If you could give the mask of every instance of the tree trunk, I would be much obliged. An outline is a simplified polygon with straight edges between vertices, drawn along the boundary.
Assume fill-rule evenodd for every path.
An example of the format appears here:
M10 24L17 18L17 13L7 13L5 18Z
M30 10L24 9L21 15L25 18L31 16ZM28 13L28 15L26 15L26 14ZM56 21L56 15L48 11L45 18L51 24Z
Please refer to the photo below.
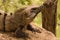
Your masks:
M56 35L56 20L57 12L56 14L57 6L57 1L55 0L49 0L45 2L44 5L44 10L42 12L42 27L49 31L50 31Z

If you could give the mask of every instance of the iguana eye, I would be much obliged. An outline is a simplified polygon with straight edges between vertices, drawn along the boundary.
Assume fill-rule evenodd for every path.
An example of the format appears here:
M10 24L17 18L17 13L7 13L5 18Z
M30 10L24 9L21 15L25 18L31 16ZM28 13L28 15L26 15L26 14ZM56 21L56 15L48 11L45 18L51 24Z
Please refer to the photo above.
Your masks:
M25 12L24 15L27 16L29 15Z
M26 12L24 13L25 17L29 17L31 14L32 13Z

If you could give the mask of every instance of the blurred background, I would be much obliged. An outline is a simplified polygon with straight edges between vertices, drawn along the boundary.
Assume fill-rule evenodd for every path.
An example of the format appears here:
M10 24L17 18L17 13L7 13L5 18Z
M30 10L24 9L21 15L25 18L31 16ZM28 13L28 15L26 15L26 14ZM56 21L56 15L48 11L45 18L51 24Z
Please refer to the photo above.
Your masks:
M26 6L34 5L39 6L43 4L45 0L0 0L0 10L1 10L5 11L9 13L9 12L13 12L17 10ZM57 22L56 31L56 35L59 39L60 37L60 0L58 0L57 11ZM33 22L39 26L40 27L42 27L42 15L43 14L39 13L36 18L35 18Z

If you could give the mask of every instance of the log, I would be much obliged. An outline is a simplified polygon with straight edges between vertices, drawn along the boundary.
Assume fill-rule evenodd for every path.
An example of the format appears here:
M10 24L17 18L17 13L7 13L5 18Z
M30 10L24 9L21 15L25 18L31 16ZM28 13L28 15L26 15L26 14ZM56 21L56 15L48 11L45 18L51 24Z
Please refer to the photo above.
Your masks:
M30 30L26 29L27 36L22 37L18 38L14 35L14 32L0 32L0 40L57 40L54 34L48 31L43 28L39 28L37 25L33 24L30 23L32 27L33 25L34 29L38 29L41 33L35 32L33 30L33 32Z

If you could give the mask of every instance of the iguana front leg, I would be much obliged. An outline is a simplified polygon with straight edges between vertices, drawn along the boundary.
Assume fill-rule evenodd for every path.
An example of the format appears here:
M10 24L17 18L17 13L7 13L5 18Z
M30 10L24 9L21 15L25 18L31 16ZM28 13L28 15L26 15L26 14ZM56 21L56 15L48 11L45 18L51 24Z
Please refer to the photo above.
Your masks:
M17 30L15 32L16 37L26 37L27 35L27 33L25 33L26 27L22 25L21 24L19 28L17 28Z

